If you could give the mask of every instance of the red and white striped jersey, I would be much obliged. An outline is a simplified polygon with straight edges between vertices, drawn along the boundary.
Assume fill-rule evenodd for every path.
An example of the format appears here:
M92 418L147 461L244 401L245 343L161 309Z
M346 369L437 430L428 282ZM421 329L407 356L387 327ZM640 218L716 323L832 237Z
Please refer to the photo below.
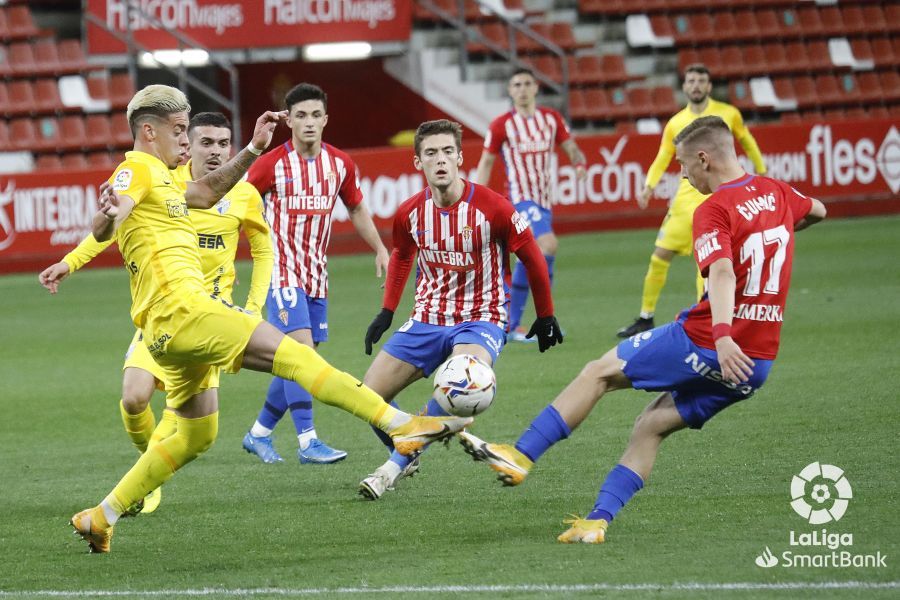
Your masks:
M466 182L461 199L449 207L440 208L433 201L429 187L409 199L400 206L394 220L393 233L394 251L410 259L417 254L417 272L415 302L412 318L423 323L446 326L473 321L488 321L506 329L508 296L503 277L508 270L509 252L514 252L534 239L528 225L505 198L483 186ZM405 275L398 291L386 289L386 296L400 297ZM389 276L389 285L395 285Z
M332 211L338 198L350 209L363 201L357 168L349 155L323 142L319 156L313 159L303 159L294 149L289 141L261 157L248 169L247 180L257 188L263 198L265 218L270 227L274 257L271 288L300 287L309 297L322 298L327 297L327 248L331 233Z
M550 193L551 178L550 165L555 146L568 140L571 136L569 129L560 113L552 109L538 106L532 117L526 117L513 110L493 120L485 137L484 149L493 154L502 153L507 179L507 196L514 203L530 199L543 208L551 208L552 200Z

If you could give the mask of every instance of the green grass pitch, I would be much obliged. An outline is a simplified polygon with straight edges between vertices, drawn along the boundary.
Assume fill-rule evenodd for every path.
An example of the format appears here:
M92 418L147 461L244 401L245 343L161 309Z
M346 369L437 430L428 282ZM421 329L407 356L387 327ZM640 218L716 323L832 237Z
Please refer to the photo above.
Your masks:
M455 442L426 453L421 474L373 504L356 496L358 481L385 460L386 454L367 426L337 410L317 404L317 430L325 441L350 453L346 460L334 466L299 465L292 423L286 418L275 434L286 463L266 466L241 450L241 440L261 405L270 377L248 371L222 378L220 434L214 448L167 483L158 512L119 523L110 555L92 557L66 524L72 513L100 501L137 457L121 427L118 409L123 354L132 335L127 279L122 269L86 270L65 281L58 296L50 297L32 274L0 277L0 482L0 597L251 597L255 598L375 596L380 597L655 597L898 597L900 534L898 426L900 422L900 271L897 247L900 217L830 220L798 234L793 279L780 356L763 391L712 420L702 432L682 432L665 441L651 481L618 516L603 546L568 546L555 543L565 515L589 511L603 476L624 449L633 420L653 395L632 390L608 395L572 438L550 449L521 488L503 489L484 466L472 462ZM534 345L508 345L496 367L500 391L493 407L478 419L472 431L486 439L511 442L582 367L615 344L614 331L635 316L653 236L652 230L564 236L561 240L554 291L557 314L567 336L564 345L540 355ZM844 519L824 526L830 532L853 533L853 554L883 553L886 568L760 568L753 561L763 550L823 553L789 545L789 534L815 531L789 506L791 477L814 460L843 468L854 493ZM330 340L320 351L335 364L361 378L371 359L363 354L364 329L380 307L381 290L370 257L334 257L331 262ZM690 260L675 260L658 312L660 324L691 302L694 286ZM416 409L429 397L429 382L420 382L399 398L403 408ZM245 297L250 264L241 263L238 299ZM398 328L411 306L411 287L393 325Z

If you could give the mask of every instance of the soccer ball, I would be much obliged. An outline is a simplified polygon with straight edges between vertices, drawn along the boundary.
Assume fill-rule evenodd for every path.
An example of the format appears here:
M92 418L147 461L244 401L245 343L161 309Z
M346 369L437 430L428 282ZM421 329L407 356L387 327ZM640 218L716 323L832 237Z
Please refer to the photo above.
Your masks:
M435 371L433 397L447 413L458 416L473 416L484 411L491 405L496 393L496 379L493 369L474 355L462 354L451 357Z

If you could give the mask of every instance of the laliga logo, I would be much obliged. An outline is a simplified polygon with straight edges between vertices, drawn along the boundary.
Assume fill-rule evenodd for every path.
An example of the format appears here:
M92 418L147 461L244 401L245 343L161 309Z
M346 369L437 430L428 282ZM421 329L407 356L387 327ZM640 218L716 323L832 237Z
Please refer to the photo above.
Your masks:
M799 474L794 476L791 482L791 506L796 513L813 525L818 525L840 520L846 511L849 501L852 497L852 489L842 470L834 465L823 465L815 462L806 466ZM830 506L826 507L830 500Z

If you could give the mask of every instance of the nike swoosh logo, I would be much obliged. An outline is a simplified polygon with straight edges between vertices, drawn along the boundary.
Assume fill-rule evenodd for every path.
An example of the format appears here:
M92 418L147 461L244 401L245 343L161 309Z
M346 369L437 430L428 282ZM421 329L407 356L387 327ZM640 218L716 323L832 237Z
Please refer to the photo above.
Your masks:
M357 385L356 383L356 387L361 388L363 385L362 381L361 383L360 381Z

